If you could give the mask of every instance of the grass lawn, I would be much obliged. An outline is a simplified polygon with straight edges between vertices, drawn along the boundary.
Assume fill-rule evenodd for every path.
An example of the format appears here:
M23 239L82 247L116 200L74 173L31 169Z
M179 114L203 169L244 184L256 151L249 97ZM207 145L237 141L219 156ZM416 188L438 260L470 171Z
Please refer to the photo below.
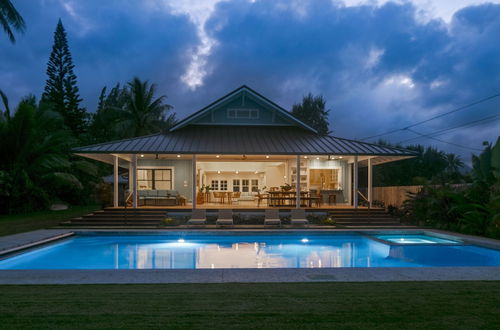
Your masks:
M0 324L2 329L27 328L97 328L132 329L161 328L207 329L248 328L296 329L300 328L385 329L500 329L500 282L394 282L390 283L334 283L204 284L130 285L69 285L47 286L0 286Z
M85 214L86 214L101 208L97 205L93 205L89 206L78 206L72 207L67 210L59 211L45 211L35 212L27 214L23 214L0 216L0 236L8 235L40 229L46 228L58 225L62 221Z

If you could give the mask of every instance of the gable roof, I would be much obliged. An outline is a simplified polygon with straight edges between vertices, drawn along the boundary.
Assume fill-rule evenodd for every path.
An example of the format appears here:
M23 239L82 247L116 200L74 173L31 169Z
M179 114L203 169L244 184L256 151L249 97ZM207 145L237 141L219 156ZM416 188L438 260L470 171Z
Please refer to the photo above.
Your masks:
M237 96L245 92L259 100L297 126L312 132L317 133L315 129L298 119L288 111L269 99L249 87L245 85L243 85L232 91L196 112L186 117L180 121L170 129L170 132L175 131L195 122L195 121L216 108L224 102Z
M415 156L414 152L399 148L346 139L330 136L322 136L298 127L288 126L273 127L267 126L205 126L201 129L194 126L188 126L181 130L177 130L166 134L157 134L82 147L74 149L75 153L81 154L104 153L126 154L130 153L153 154L235 154L258 155L266 154L275 155L359 155L382 156Z

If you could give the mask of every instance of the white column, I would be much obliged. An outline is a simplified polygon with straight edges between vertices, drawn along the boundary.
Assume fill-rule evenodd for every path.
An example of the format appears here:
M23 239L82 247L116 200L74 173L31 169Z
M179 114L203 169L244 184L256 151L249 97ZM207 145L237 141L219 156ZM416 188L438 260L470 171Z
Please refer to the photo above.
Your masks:
M118 207L119 201L119 174L118 176L119 169L118 164L119 160L117 156L115 154L114 159L114 170L113 183L114 181L113 190L113 205L114 207Z
M296 164L297 168L296 173L296 208L300 208L300 157L298 154L296 157Z
M354 158L353 171L353 192L354 190L353 199L353 203L355 208L358 208L358 156L355 156Z
M133 204L133 208L137 208L138 195L137 190L138 190L137 181L137 156L135 153L132 157L132 162L133 188L132 194Z
M372 205L373 198L372 185L372 178L373 174L372 169L372 165L371 158L369 158L368 161L368 193L367 191L368 196L367 197L369 201L369 206L371 209Z
M192 159L192 201L192 205L193 209L196 209L196 197L197 189L196 170L196 155L193 154Z

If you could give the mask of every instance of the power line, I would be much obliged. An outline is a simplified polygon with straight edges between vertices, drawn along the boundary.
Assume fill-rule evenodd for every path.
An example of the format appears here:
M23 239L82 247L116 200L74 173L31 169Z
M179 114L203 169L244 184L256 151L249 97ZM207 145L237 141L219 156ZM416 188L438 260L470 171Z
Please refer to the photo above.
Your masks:
M444 134L449 131L459 128L470 126L475 126L479 124L487 124L482 122L500 117L500 114L499 114L487 117L477 120L469 122L464 123L459 125L436 131L431 133L426 134L427 136L431 136L433 137L438 136ZM400 144L415 140L420 138L422 137L413 137L415 138L411 138L404 140L400 141L396 144Z
M487 101L497 97L500 96L500 92L490 96L473 102L444 113L440 114L419 122L413 124L402 128L396 129L391 130L384 133L379 134L366 137L361 139L361 140L365 140L390 134L405 130L422 124L447 115L466 109L473 106Z
M421 136L421 137L425 137L440 142L458 147L465 149L467 149L477 151L484 151L481 149L479 149L465 146L461 145L435 138L429 135L423 134L415 131L409 128L405 130L407 130L411 132Z

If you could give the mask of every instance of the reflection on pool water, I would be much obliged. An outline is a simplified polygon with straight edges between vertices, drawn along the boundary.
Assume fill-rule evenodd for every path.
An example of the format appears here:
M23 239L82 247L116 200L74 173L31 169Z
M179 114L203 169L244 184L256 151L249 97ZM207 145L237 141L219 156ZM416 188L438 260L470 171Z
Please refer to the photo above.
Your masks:
M310 268L333 267L395 267L464 266L500 266L500 251L469 245L447 245L435 244L413 245L390 245L355 233L331 234L316 234L312 232L268 234L253 233L245 234L230 234L204 233L188 234L179 232L174 235L120 234L113 235L85 234L20 254L0 261L0 269L189 269L212 268Z

